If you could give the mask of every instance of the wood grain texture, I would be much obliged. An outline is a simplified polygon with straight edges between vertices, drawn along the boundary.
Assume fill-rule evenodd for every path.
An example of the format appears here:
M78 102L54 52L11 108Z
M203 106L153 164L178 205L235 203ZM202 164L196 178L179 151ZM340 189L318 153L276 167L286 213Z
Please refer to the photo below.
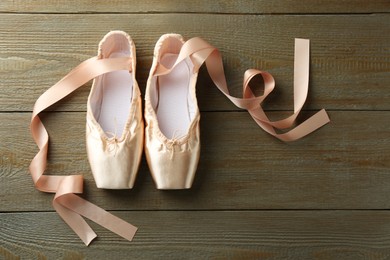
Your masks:
M139 212L126 211L113 213L136 225L140 228L133 242L129 242L96 225L92 225L99 236L88 248L84 246L55 213L14 213L0 214L0 246L23 259L36 259L38 255L53 259L103 259L108 256L112 259L321 259L383 259L387 259L390 252L390 213L386 211L257 211L250 212L244 211L212 211L190 212L185 211Z
M266 14L281 13L361 13L390 12L390 5L388 1L384 0L369 1L359 0L348 1L328 0L329 1L321 0L314 1L306 0L276 0L272 1L260 0L257 1L245 0L236 1L232 0L217 0L213 1L201 0L184 0L162 1L158 0L142 1L136 1L114 0L100 1L98 5L94 0L64 0L48 1L40 0L36 1L32 0L4 0L0 2L0 12L16 12L43 13L47 12L54 13L149 13L164 12L203 13L249 13L253 14L260 13Z
M259 1L244 0L142 1L114 0L100 1L84 0L1 0L0 8L0 259L300 259L351 259L389 259L390 251L390 88L390 1L289 0ZM171 32L182 33L186 38L200 36L221 50L228 80L233 95L240 96L242 75L247 68L257 68L271 72L277 81L276 91L264 102L271 120L290 114L293 107L293 38L298 37L311 39L310 88L301 121L323 106L330 112L331 123L298 142L284 144L260 130L247 113L238 110L213 86L203 67L199 76L197 90L202 117L201 125L202 153L194 185L191 190L171 191L156 191L144 158L133 190L114 191L97 189L91 174L85 150L85 113L89 84L41 115L51 135L48 174L69 174L80 173L85 176L85 190L82 196L140 228L133 242L128 242L94 223L90 223L100 237L87 248L52 209L53 194L40 193L34 187L27 168L37 149L30 135L28 126L34 102L42 93L83 60L96 55L97 44L107 32L115 29L124 30L131 35L137 46L137 77L143 93L151 62L154 45L161 34Z
M113 191L97 190L91 175L85 151L85 112L45 113L43 119L51 136L48 174L62 174L83 173L86 179L86 191L84 196L106 209L115 210L135 209L139 210L184 209L376 209L389 208L390 184L390 163L388 159L390 152L390 111L343 112L330 112L332 122L303 140L288 144L283 143L268 135L255 124L247 113L233 112L202 112L201 130L202 152L194 186L191 190L177 191L159 191L155 189L148 168L143 160L134 190ZM0 130L1 156L0 189L1 211L33 211L52 210L51 201L52 195L41 193L35 190L26 169L37 150L28 131L29 113L2 113L0 117L3 126ZM274 112L271 117L281 116Z
M268 110L286 110L293 108L292 88L294 37L311 38L311 76L309 97L305 109L318 109L324 107L332 110L390 110L390 104L390 46L390 30L390 14L372 15L315 15L302 16L286 15L280 16L242 15L180 14L164 14L70 15L36 15L0 14L0 68L1 74L0 111L31 111L36 98L83 60L95 55L98 43L104 34L113 29L121 29L129 32L137 45L138 67L137 78L143 91L149 71L154 45L161 34L168 32L178 32L187 37L200 36L219 48L223 54L227 77L234 95L241 96L241 84L243 72L249 68L257 68L270 71L276 78L277 86L276 90L265 103ZM202 71L198 84L200 107L203 111L215 111L238 110L212 84L205 71ZM84 111L89 88L85 87L54 108L63 111Z

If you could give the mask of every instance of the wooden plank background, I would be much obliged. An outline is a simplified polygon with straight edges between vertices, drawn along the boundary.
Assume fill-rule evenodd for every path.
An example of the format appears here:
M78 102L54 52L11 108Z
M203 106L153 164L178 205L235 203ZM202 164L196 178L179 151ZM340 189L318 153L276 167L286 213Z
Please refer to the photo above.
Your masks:
M137 1L111 0L97 3L91 0L26 1L16 0L2 0L0 6L0 259L181 259L387 259L390 254L390 30L390 4L388 0L368 1L243 1ZM264 104L271 118L278 118L290 114L293 106L292 87L294 37L310 38L311 42L311 67L309 96L301 120L323 107L327 109L332 122L299 142L285 144L268 135L255 124L247 113L236 108L214 88L205 70L201 71L198 82L198 96L201 113L202 153L194 185L190 191L156 191L144 158L134 189L119 191L98 190L95 186L86 157L84 136L86 103L89 84L43 114L43 118L51 137L48 174L62 174L83 173L86 179L84 197L139 227L139 231L133 242L128 242L91 222L99 237L87 248L56 214L51 205L52 195L37 192L26 169L37 150L28 129L33 104L41 94L81 61L96 54L97 44L106 32L116 29L125 30L131 35L137 46L137 76L143 93L151 62L154 44L162 33L178 32L187 38L199 35L221 50L232 93L240 95L242 74L248 67L271 71L277 82L276 90Z

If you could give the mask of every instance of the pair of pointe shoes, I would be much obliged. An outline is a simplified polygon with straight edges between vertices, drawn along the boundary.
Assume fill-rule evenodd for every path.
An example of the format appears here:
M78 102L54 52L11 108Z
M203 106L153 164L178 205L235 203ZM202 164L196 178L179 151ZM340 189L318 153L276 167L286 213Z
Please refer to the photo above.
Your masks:
M307 96L309 77L309 39L295 39L294 83L294 113L283 120L271 121L266 115L260 103L274 90L275 81L270 73L254 69L247 70L244 75L243 86L243 98L238 98L230 95L224 74L222 59L219 50L199 38L192 38L185 42L179 34L166 34L160 37L155 47L153 61L146 87L144 115L146 126L144 130L140 92L135 76L136 66L136 53L135 46L129 35L121 31L112 31L105 36L99 45L98 56L86 60L40 97L39 105L34 109L38 112L59 100L93 78L94 80L88 100L87 113L87 152L93 174L98 188L117 189L133 188L143 150L144 149L151 173L158 189L189 189L192 185L200 154L199 125L200 115L195 90L199 67L205 63L210 76L217 88L238 107L247 110L258 125L270 134L283 141L293 141L301 138L330 122L325 109L321 110L299 125L292 127L304 104ZM262 76L264 83L264 95L256 96L252 91L250 85L251 80L258 75ZM281 133L277 130L292 128L293 129Z
M195 91L199 67L204 63L215 86L231 101L238 107L248 111L256 123L268 133L283 141L291 141L298 140L329 122L329 118L325 110L321 110L299 125L294 126L295 120L304 105L308 91L309 69L309 40L296 38L294 69L294 113L286 118L271 122L260 104L273 91L275 82L270 73L254 69L247 70L244 75L243 86L243 98L238 98L230 95L224 74L222 59L219 50L198 37L184 41L180 35L168 34L161 36L156 45L153 62L146 87L144 117L142 115L142 104L140 92L135 76L136 64L136 56L135 45L127 34L121 31L114 31L107 34L99 44L98 56L85 60L58 82L42 94L35 103L30 126L33 138L39 149L29 167L36 188L41 191L55 193L53 205L62 218L78 234L87 246L96 235L82 217L88 218L130 241L133 237L137 228L76 195L83 192L83 177L79 175L44 175L47 162L49 136L39 116L42 111L59 101L89 81L94 80L88 100L87 113L87 151L93 174L98 188L117 189L133 188L143 150L144 150L154 180L158 189L185 189L191 187L198 163L200 150L199 129L200 116ZM250 85L252 79L259 75L263 78L263 94L259 96L255 95ZM286 132L278 131L293 127ZM144 129L144 118L147 124Z
M197 69L189 57L185 57L181 62L175 64L184 42L183 38L177 34L164 34L158 41L155 48L153 61L146 87L144 117L147 126L144 130L141 95L135 76L136 68L136 48L129 35L121 31L112 31L107 34L99 44L98 59L105 59L126 57L131 59L131 70L119 70L106 73L95 78L89 95L87 107L87 122L86 133L88 157L96 184L98 188L114 189L131 189L134 184L142 154L144 149L151 173L158 189L188 189L192 185L200 154L199 125L200 116L195 91L197 76Z

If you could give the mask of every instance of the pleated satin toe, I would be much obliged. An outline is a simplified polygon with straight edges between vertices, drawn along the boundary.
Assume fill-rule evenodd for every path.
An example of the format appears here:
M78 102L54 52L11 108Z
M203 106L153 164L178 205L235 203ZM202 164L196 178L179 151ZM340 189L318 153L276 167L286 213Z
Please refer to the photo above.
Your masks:
M87 125L86 129L87 149L88 157L93 175L98 188L113 189L129 189L133 187L137 173L143 149L144 129L142 115L142 101L140 95L140 91L135 77L136 67L136 51L135 46L129 35L121 31L112 31L105 36L99 44L98 55L98 59L102 59L126 57L131 58L131 68L129 71L125 70L113 71L99 76L94 79L88 100L87 109Z
M158 189L187 189L191 187L193 182L198 163L200 151L200 142L199 125L200 115L196 98L195 87L198 74L190 58L187 58L177 64L175 64L184 42L182 37L177 34L167 34L160 37L156 45L154 52L154 58L147 84L145 98L145 120L146 124L145 135L145 153L150 170L155 183Z

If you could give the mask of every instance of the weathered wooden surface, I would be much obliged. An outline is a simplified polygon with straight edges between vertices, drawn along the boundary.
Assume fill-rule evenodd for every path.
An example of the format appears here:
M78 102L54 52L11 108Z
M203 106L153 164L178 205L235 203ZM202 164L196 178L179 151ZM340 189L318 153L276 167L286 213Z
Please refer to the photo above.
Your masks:
M0 11L5 12L52 13L135 13L159 13L163 12L204 13L243 13L247 14L252 13L269 14L292 13L363 13L386 12L390 12L390 3L386 0L367 1L363 0L342 1L336 0L318 0L314 1L308 0L275 0L271 1L263 0L242 0L238 1L232 0L217 0L213 1L203 0L184 0L163 1L159 0L143 1L111 0L97 2L92 0L59 0L53 1L37 0L2 0L0 3Z
M329 109L379 110L390 109L390 102L382 102L390 99L390 78L387 74L390 70L390 28L389 15L357 15L297 16L215 15L207 14L99 15L95 14L83 15L32 15L0 14L0 65L2 76L0 83L0 111L30 111L36 98L80 62L96 54L98 41L111 29L122 29L130 33L136 43L138 60L137 77L143 91L150 68L154 44L162 33L171 32L182 33L185 37L201 36L217 47L222 51L228 80L233 94L241 96L243 72L250 67L270 71L275 77L277 84L276 93L271 96L267 103L266 109L278 110L292 109L294 37L310 38L311 42L311 75L309 100L305 108L314 109L325 107ZM203 111L238 110L212 85L205 70L198 83L200 106ZM85 111L88 88L83 88L71 100L56 107L56 111Z
M133 242L128 242L96 225L92 225L100 236L87 249L55 213L14 213L0 214L0 257L2 252L2 248L23 259L79 259L103 259L108 257L112 259L325 259L387 259L390 252L390 213L386 211L309 211L206 211L157 211L144 213L146 212L113 212L124 219L141 227Z
M269 136L256 125L246 112L205 112L201 121L202 153L193 190L169 192L156 191L144 159L133 191L104 191L96 189L85 153L85 113L78 112L66 113L48 113L43 116L51 136L48 174L63 174L84 173L86 180L86 194L89 199L110 210L141 209L155 210L160 209L288 209L381 209L390 207L390 180L388 155L390 154L390 111L372 111L351 112L335 111L330 113L333 122L307 138L295 143L285 144ZM32 141L26 125L30 115L25 113L0 114L3 127L0 131L0 143L4 144L2 161L3 169L0 178L0 196L2 211L14 211L25 210L34 211L51 210L50 200L52 196L41 193L35 190L27 173L27 166L37 150ZM18 193L13 192L17 185Z
M128 1L122 0L108 1L76 0L41 1L4 0L0 3L0 259L275 259L388 259L390 252L390 25L390 4L388 0L370 1L229 1ZM257 126L246 112L240 111L213 87L206 71L202 69L198 82L198 97L202 114L202 153L193 189L184 191L159 191L155 189L144 159L134 189L121 191L97 190L91 175L85 151L85 111L89 84L42 115L51 137L48 174L65 174L82 173L85 177L85 191L82 196L139 227L139 231L133 242L128 242L92 223L100 237L87 248L56 214L51 205L53 194L41 193L34 188L27 167L37 150L27 129L35 99L81 61L96 54L97 45L104 34L113 29L125 30L131 35L137 46L137 78L143 92L151 63L154 44L161 34L169 32L181 33L186 37L201 36L222 51L227 76L233 94L239 97L243 72L251 67L270 71L276 77L277 89L264 104L272 119L291 113L293 107L292 88L294 37L311 39L311 66L309 96L302 119L323 107L329 111L332 122L299 142L285 144L268 135Z

